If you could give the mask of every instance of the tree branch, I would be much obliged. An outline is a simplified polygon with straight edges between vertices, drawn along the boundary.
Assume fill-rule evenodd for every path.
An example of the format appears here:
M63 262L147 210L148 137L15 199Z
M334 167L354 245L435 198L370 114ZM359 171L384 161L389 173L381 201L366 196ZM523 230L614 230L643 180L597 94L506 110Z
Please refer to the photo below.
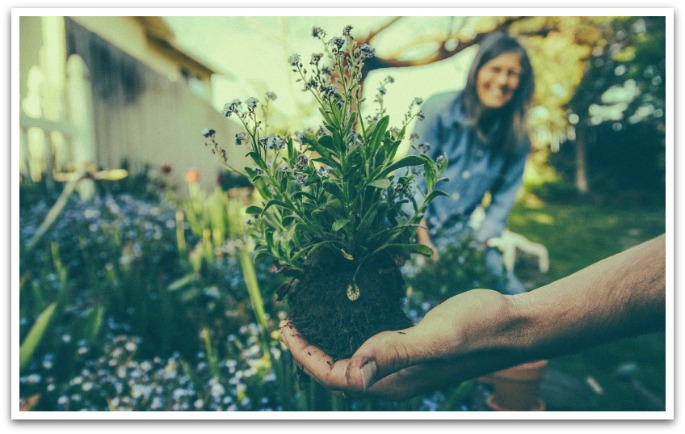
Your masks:
M444 37L420 37L401 48L388 55L374 57L366 61L363 71L363 77L367 76L369 72L380 69L406 67L426 65L450 58L470 47L479 44L488 34L498 31L506 32L513 24L523 20L528 17L508 17L488 31L478 33L470 39L460 40L453 49L448 48L447 43L451 40L453 35L457 35L460 29L448 32ZM409 49L430 42L435 42L440 45L435 51L427 55L407 60L401 60L401 54ZM397 17L375 30L371 31L367 37L361 39L360 43L367 43L404 17ZM546 36L552 29L544 28L533 32L521 33L522 36Z

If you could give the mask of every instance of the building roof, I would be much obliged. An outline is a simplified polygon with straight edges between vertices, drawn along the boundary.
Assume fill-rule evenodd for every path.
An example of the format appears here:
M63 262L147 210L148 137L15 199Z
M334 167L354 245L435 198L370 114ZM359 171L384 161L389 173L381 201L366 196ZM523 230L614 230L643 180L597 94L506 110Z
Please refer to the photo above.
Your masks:
M137 16L133 17L143 26L149 43L165 55L183 65L188 69L194 71L199 74L210 76L214 74L220 74L226 76L231 76L231 74L221 70L205 61L197 58L181 47L176 43L174 33L166 23L162 17L152 16Z

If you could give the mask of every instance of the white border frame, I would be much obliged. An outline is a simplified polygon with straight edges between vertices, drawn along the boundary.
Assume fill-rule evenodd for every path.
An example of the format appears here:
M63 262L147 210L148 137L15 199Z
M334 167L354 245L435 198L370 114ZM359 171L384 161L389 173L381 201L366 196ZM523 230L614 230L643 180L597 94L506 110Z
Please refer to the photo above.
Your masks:
M666 118L666 247L667 251L666 410L662 412L569 412L518 413L440 412L431 413L413 412L307 412L258 412L213 413L205 412L138 412L120 413L98 412L20 412L18 395L19 385L18 359L19 335L14 323L18 315L18 297L19 265L17 260L11 261L11 362L11 419L16 420L212 420L397 420L512 420L516 419L557 420L562 419L589 420L671 420L675 418L674 399L674 323L675 301L674 295L675 275L674 200L675 86L674 8L502 8L439 8L234 8L172 9L160 8L147 9L71 8L17 8L11 10L11 68L12 72L11 91L11 242L11 258L18 258L18 224L19 220L18 179L18 110L19 92L18 73L19 45L18 22L20 16L84 15L112 16L129 14L162 16L235 15L274 16L305 16L330 15L351 16L394 15L433 16L449 14L483 16L518 15L561 16L583 15L588 16L642 16L649 15L666 16L667 79L666 84L667 103Z

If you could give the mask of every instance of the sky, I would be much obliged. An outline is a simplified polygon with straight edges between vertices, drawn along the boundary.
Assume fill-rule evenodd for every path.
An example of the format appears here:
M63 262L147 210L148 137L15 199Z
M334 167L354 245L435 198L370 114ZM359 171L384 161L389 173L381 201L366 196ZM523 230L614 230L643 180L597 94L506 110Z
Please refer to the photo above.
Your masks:
M328 37L339 35L345 25L353 25L352 36L364 37L369 31L388 21L392 17L386 16L365 17L361 16L293 16L281 17L259 16L246 17L236 16L215 17L201 16L164 16L175 35L176 43L223 73L215 76L213 83L214 92L213 103L219 109L226 103L236 98L245 99L251 96L259 97L267 91L275 92L279 97L273 107L288 113L297 113L297 104L314 105L314 100L309 94L303 93L287 61L290 54L297 53L307 60L312 53L323 51L321 42L311 36L312 26L318 26L326 30ZM366 84L375 89L383 78L390 74L395 80L389 87L385 100L392 125L398 125L411 101L416 97L426 98L432 94L462 87L474 50L468 50L453 58L430 65L420 67L387 69L369 74ZM374 47L381 53L388 53L397 48L398 40L408 41L419 34L433 33L446 27L447 22L445 16L431 17L412 17L394 28L391 36L374 41Z

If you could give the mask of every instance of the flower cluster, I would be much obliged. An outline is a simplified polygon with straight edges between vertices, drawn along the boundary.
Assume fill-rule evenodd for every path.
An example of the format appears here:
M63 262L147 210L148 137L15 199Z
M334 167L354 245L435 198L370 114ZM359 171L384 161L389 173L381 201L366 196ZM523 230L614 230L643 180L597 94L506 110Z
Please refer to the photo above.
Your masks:
M140 339L124 335L112 336L105 345L102 355L90 357L88 346L81 345L84 361L77 373L65 382L58 382L53 372L58 369L51 354L44 355L41 369L19 378L25 403L32 396L40 395L40 408L61 411L247 411L277 409L275 375L270 365L262 356L262 350L259 345L257 325L251 324L241 328L239 334L229 336L225 344L242 348L237 357L218 362L212 362L204 352L199 352L192 363L175 353L168 357L138 358L137 354L141 344Z
M375 115L366 117L362 114L364 62L375 55L374 49L366 44L358 44L351 35L352 28L346 25L341 35L329 38L321 27L313 27L312 36L322 42L323 51L312 54L308 63L298 54L292 54L287 61L304 91L313 95L324 121L317 131L311 129L281 136L268 131L265 118L258 118L254 97L245 101L235 100L225 105L224 113L227 117L234 116L243 124L245 131L236 135L235 144L250 144L247 154L256 165L244 169L263 200L261 204L250 207L252 235L256 243L257 257L268 256L280 265L292 269L302 269L309 254L320 247L339 250L343 256L360 264L376 254L405 255L416 253L430 255L433 251L415 241L416 228L429 202L443 193L435 189L447 162L435 162L424 154L401 157L398 152L408 125L413 119L422 117L419 107L422 101L417 97L411 103L400 127L390 127L383 103L386 87L394 81L390 76L381 82L375 101L378 106ZM222 150L211 133L206 144L221 158ZM419 176L425 177L427 189L420 191L417 180Z

